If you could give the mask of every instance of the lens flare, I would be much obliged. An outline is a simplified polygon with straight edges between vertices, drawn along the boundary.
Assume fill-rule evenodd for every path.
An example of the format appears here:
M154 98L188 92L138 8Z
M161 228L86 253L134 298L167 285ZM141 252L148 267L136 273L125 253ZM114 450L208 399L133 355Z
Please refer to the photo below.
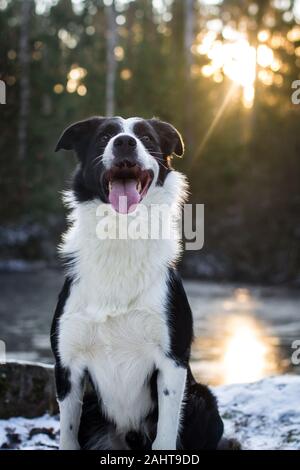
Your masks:
M257 62L260 66L265 68L270 66L273 62L274 56L274 54L271 48L264 44L258 46L257 51Z
M222 73L235 83L243 88L243 102L246 108L251 108L253 104L255 92L254 84L256 77L256 49L250 45L246 39L241 37L233 42L223 43L219 40L214 40L214 35L211 34L203 39L203 43L199 46L198 50L200 54L206 54L211 62L203 66L201 71L204 77L213 77L214 81L221 83L220 74Z
M215 83L222 83L222 77L227 77L242 89L242 101L245 108L249 109L253 107L257 80L266 86L270 86L274 83L281 87L281 76L278 72L284 72L285 64L276 55L274 51L280 47L284 47L286 52L300 56L300 48L295 49L295 46L291 43L296 41L299 36L300 26L290 30L286 37L276 33L272 33L270 29L265 29L258 32L257 37L258 44L252 45L246 32L242 32L230 26L225 26L219 35L214 29L199 33L197 37L197 43L192 46L192 53L206 56L210 61L201 67L201 73L204 77L213 79Z

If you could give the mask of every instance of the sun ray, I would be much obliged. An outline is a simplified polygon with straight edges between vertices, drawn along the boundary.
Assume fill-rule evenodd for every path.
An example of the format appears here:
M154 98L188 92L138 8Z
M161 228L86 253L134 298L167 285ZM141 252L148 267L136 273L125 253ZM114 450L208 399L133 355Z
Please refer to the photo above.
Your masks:
M237 85L234 81L230 87L217 113L209 127L197 151L195 152L194 157L191 161L190 167L193 167L197 160L200 156L205 148L207 143L212 135L219 122L221 118L237 89Z

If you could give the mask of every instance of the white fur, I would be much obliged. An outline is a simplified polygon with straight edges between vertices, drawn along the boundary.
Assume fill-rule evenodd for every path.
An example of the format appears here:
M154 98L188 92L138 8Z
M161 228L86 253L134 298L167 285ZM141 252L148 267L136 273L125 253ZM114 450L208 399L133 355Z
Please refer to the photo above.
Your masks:
M59 403L60 411L60 449L67 450L79 450L79 445L77 439L78 432L81 414L82 402L82 398L81 375L82 371L79 369L72 369L71 378L72 387L69 395L64 400Z
M60 403L62 426L61 448L76 448L75 436L78 430L80 400L82 396L78 383L83 372L87 367L98 390L107 416L114 421L121 433L131 429L138 429L141 421L151 410L151 400L145 382L157 366L162 372L161 387L168 387L174 393L168 398L159 391L161 414L155 446L168 445L175 448L185 377L165 356L169 349L169 334L165 315L167 272L168 267L180 254L180 246L175 237L170 240L99 240L96 234L96 227L98 222L97 211L99 200L77 204L69 193L66 199L72 210L70 217L71 224L64 237L61 249L61 254L75 257L75 264L68 269L75 280L59 323L59 352L62 365L70 368L73 393ZM163 186L152 186L143 200L143 204L168 204L172 215L176 220L185 195L186 183L182 174L172 171L168 175ZM70 433L70 423L73 429Z
M71 225L64 237L61 249L62 254L68 256L75 256L76 260L75 266L71 270L71 275L77 278L76 293L69 298L65 310L84 312L88 311L90 317L94 313L96 319L104 321L107 315L116 315L137 309L160 312L164 301L165 287L167 268L180 254L180 245L174 234L170 239L126 240L99 240L96 234L96 229L99 219L97 212L99 204L104 204L96 200L76 205L68 194L68 201L73 207L70 217ZM180 173L172 171L167 177L162 187L157 186L148 192L143 201L144 205L159 204L168 204L174 220L176 220L185 190L185 179ZM112 217L116 217L114 211L109 204L105 204Z
M158 450L163 449L172 450L176 450L178 431L181 423L180 422L185 389L187 370L178 366L171 360L165 357L158 365L160 371L158 375L158 399L159 413L156 438L152 446L152 450Z

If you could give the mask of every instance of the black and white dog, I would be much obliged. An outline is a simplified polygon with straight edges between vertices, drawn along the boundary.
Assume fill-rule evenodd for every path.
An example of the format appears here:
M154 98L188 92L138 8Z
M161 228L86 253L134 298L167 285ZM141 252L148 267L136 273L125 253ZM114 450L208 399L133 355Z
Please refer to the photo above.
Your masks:
M172 169L170 160L172 155L183 156L184 148L181 136L173 126L155 119L94 117L70 126L63 132L56 149L75 150L79 161L72 188L67 197L71 209L70 226L63 239L61 251L67 262L66 279L58 301L51 332L51 342L56 362L55 371L61 423L60 449L151 449L158 450L183 449L187 450L216 449L223 433L223 424L218 412L216 400L207 387L195 382L189 366L190 349L193 336L192 313L180 278L174 267L181 248L176 236L169 239L98 239L96 228L99 221L98 209L105 207L109 216L129 217L141 203L147 207L157 203L167 205L171 214L177 216L186 197L187 185L184 176ZM84 392L84 383L91 382L93 391L89 393ZM121 196L125 197L125 206L120 204Z

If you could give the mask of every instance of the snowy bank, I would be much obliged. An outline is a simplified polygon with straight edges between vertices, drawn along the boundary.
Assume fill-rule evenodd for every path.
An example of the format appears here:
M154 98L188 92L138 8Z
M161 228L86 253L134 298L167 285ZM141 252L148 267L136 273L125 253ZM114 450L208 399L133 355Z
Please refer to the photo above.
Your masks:
M240 441L244 449L300 449L300 376L284 375L269 378L250 384L240 384L218 387L213 390L218 398L221 413L225 426L225 433L227 437L234 437ZM20 417L0 421L0 449L57 449L59 433L59 424L58 417L46 414L40 418L28 419Z
M221 413L225 426L225 432L227 436L234 437L240 441L244 449L254 449L285 450L300 449L300 377L292 374L267 378L250 384L240 384L218 387L214 390L218 398Z

